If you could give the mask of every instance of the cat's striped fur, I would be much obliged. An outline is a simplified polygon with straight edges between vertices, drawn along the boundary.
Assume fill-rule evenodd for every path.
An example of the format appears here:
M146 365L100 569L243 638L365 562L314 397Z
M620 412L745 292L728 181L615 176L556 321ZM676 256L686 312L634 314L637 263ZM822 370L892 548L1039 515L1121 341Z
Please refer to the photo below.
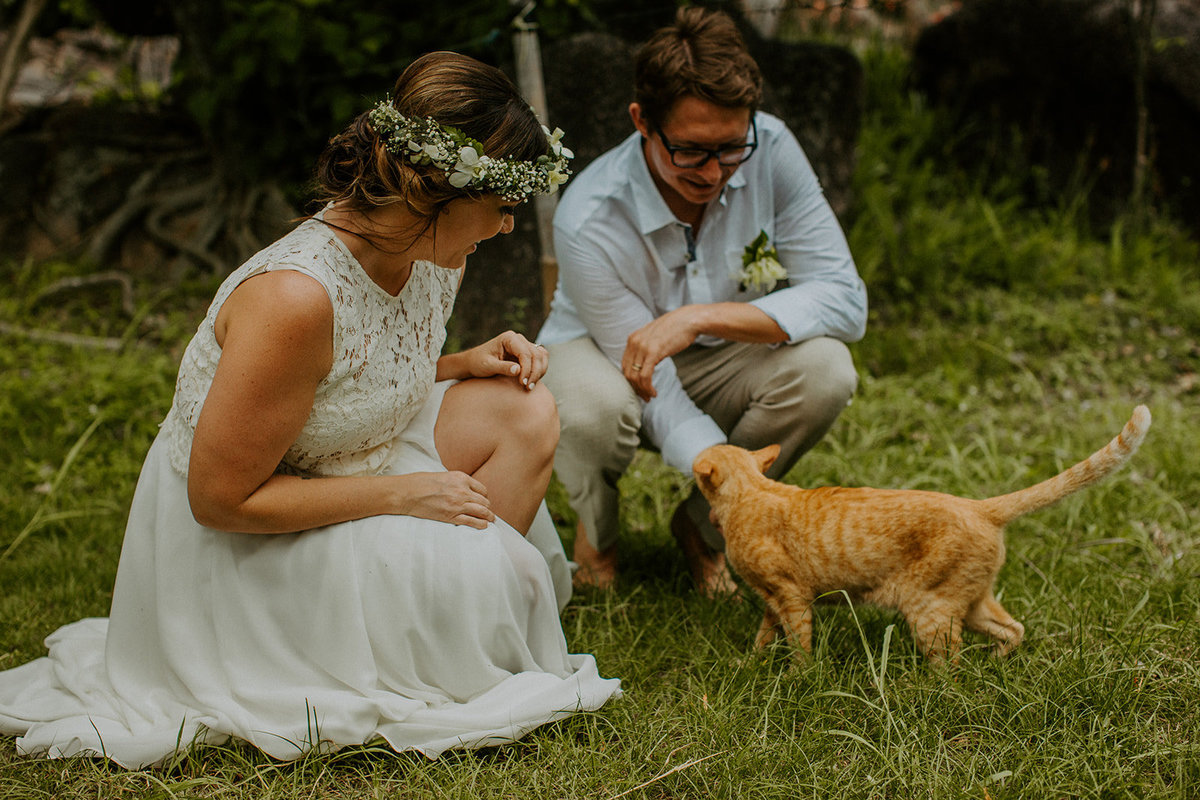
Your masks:
M812 605L820 595L844 590L853 598L897 609L904 615L920 648L933 660L956 659L964 626L994 638L1002 654L1021 643L1025 629L994 599L993 583L1005 559L1003 526L1014 518L1047 506L1111 474L1133 456L1151 426L1148 408L1139 405L1120 434L1102 449L1054 477L1023 490L979 501L928 491L833 487L806 489L773 481L761 474L779 454L776 444L754 452L726 444L705 449L693 464L697 483L712 506L712 521L723 531L729 563L764 599L767 607L755 644L761 648L774 639L780 627L799 651L811 651Z

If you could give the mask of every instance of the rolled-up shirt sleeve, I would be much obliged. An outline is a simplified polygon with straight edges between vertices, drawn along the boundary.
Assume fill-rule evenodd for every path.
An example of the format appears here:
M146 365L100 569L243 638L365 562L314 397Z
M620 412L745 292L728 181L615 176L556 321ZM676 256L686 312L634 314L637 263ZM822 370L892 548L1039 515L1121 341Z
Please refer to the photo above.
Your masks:
M655 319L648 299L623 281L618 272L616 261L633 256L621 242L603 235L603 231L572 231L556 226L554 230L555 252L558 260L561 291L570 298L576 314L600 349L616 364L620 364L629 334Z
M867 291L858 273L845 236L805 155L792 133L784 128L771 152L775 214L773 243L788 275L789 286L750 301L765 312L783 329L791 344L821 336L828 336L847 342L859 341L865 333L867 314Z

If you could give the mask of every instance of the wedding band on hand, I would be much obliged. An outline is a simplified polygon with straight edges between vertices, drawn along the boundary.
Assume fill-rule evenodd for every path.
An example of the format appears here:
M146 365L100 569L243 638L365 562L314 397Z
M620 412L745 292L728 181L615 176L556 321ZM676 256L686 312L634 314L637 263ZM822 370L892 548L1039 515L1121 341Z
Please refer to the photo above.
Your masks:
M634 364L630 366L633 371L640 371L642 368L642 364Z

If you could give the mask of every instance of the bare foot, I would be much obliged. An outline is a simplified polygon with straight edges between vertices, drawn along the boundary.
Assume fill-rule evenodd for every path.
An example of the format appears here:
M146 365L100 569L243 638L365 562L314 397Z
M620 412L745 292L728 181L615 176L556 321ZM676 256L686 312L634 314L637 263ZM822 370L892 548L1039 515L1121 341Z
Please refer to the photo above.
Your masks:
M573 551L573 560L579 565L573 576L573 583L576 588L592 588L607 589L612 587L616 581L617 561L617 548L615 544L603 550L597 550L588 539L583 524L578 524Z
M683 552L699 591L707 597L737 594L738 588L727 567L724 553L714 550L704 541L698 528L688 515L682 504L674 512L670 523L671 531Z

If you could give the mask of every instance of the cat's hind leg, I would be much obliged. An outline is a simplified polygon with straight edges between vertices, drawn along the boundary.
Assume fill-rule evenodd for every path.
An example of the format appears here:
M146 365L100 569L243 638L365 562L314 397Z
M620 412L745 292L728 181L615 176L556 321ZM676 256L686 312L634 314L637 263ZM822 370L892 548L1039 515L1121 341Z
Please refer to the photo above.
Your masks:
M780 620L769 604L767 604L760 627L755 638L755 648L762 649L774 642L778 635L780 624Z
M989 590L985 597L978 601L968 612L964 623L970 629L988 635L997 642L997 654L1005 655L1022 642L1024 635L1024 626L1013 618L994 597L993 593Z
M925 605L916 611L906 610L905 615L918 646L932 663L939 664L947 661L956 665L962 641L963 614L960 608L941 603Z

